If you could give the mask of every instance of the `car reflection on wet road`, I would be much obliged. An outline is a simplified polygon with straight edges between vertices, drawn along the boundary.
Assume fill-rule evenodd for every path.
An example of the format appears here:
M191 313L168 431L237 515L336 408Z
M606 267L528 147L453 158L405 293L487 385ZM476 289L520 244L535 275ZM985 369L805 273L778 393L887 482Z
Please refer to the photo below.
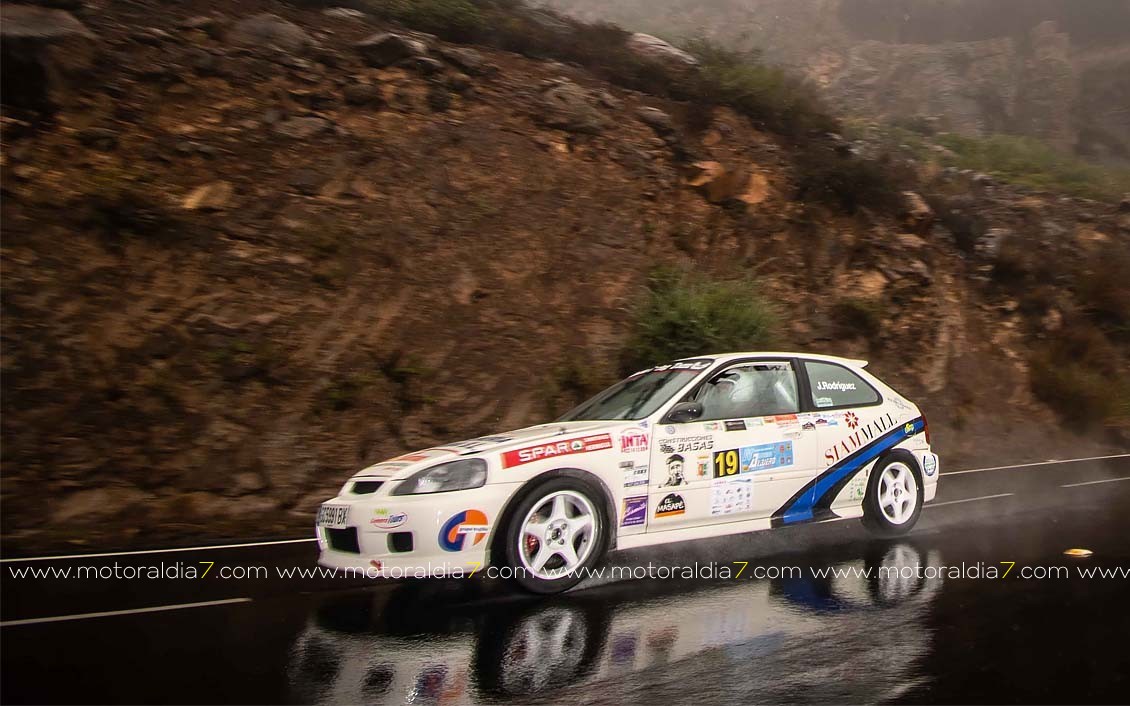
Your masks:
M912 577L915 567L942 565L939 552L923 553L910 541L872 547L865 558L824 567L843 574L840 578L814 578L806 568L789 578L699 583L642 597L639 585L552 600L489 605L450 613L426 590L410 584L380 599L363 594L324 603L296 642L290 677L300 699L323 703L453 703L552 698L556 689L596 684L692 659L720 674L726 662L742 662L745 679L757 687L748 697L756 701L783 702L815 682L826 684L817 700L877 701L896 697L915 684L914 660L929 648L929 634L923 617L943 580ZM904 571L899 575L879 579L880 567ZM868 680L834 679L862 672L870 674ZM791 668L798 660L805 670Z

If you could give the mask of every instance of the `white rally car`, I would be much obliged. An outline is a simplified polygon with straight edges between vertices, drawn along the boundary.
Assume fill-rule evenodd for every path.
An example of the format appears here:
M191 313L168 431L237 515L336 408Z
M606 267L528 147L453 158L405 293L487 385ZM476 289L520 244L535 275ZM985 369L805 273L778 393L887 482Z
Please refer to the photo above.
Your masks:
M466 575L493 565L531 591L546 593L564 591L579 582L607 551L748 532L808 522L857 517L879 535L907 533L936 492L940 461L930 448L927 422L917 406L865 371L866 361L793 353L739 353L687 359L638 372L583 403L556 422L426 449L379 463L356 473L333 499L321 505L317 518L320 564L376 577Z

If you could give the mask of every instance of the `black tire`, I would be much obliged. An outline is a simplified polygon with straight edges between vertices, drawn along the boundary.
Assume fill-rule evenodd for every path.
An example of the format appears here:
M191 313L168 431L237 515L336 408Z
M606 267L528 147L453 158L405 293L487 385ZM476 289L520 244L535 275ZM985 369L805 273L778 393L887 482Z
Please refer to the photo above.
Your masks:
M912 529L918 520L922 510L924 501L923 473L913 455L908 452L899 450L885 456L878 461L871 472L863 505L864 509L863 524L874 534L881 537L895 537L904 535ZM880 493L881 480L885 471L896 464L901 464L912 474L915 494L915 504L912 512L900 522L893 522L881 506Z
M506 565L511 570L513 579L522 589L539 594L554 594L568 590L580 582L585 576L586 572L602 560L607 549L610 532L610 521L606 515L603 494L591 484L572 477L556 477L539 484L527 491L519 502L514 506L507 519L504 538L504 554ZM528 514L551 495L563 491L570 491L584 497L590 504L593 510L593 534L590 540L592 547L583 560L575 569L559 578L549 579L536 576L526 567L520 554L523 540L522 524Z

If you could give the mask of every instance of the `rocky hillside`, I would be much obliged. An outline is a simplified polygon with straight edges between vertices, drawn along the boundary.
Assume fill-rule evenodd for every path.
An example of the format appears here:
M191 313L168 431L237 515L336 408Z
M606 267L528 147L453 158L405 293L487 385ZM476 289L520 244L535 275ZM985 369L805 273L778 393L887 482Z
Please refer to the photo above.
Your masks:
M1130 3L1121 0L812 0L550 0L548 4L587 19L611 20L642 31L678 37L705 35L734 48L763 50L769 59L793 66L815 81L841 110L886 121L933 117L945 129L969 135L1008 132L1036 137L1089 158L1118 163L1130 163Z
M406 450L540 421L617 376L635 307L655 265L681 266L701 280L735 279L777 303L780 345L871 358L876 372L923 403L948 462L1028 457L1125 445L1117 415L1108 410L1084 437L1037 399L1031 366L1072 354L1046 345L1058 332L1082 329L1105 354L1103 373L1126 378L1121 340L1094 325L1105 301L1115 323L1127 288L1103 252L1125 252L1130 216L1113 206L1008 187L974 174L934 173L902 156L882 169L909 179L893 191L920 189L888 212L853 203L849 173L871 174L842 140L810 135L808 154L731 108L652 95L602 81L582 65L447 41L389 21L385 13L257 0L157 2L88 2L71 10L6 3L3 7L3 534L7 548L141 545L215 537L305 534L315 509L355 468ZM1079 273L1113 278L1109 301L1081 290ZM565 33L573 26L546 13L543 25ZM819 198L818 185L842 198Z

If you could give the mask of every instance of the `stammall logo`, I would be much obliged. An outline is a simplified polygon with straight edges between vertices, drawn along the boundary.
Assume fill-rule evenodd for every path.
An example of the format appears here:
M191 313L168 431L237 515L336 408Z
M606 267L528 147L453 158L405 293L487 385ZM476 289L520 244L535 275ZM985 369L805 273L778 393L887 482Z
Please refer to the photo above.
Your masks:
M858 428L848 436L829 449L824 452L826 465L833 465L858 450L877 437L881 435L895 426L894 418L889 412L879 417Z

